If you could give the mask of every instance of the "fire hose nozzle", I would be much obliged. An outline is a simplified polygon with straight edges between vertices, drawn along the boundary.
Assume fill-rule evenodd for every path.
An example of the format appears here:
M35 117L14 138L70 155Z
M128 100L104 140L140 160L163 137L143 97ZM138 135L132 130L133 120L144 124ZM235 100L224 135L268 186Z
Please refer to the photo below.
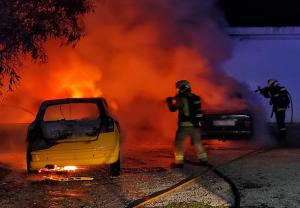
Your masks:
M257 86L257 89L255 90L256 94L257 92L261 92L262 90L260 86Z
M166 100L167 103L171 103L175 98L173 97L167 97Z

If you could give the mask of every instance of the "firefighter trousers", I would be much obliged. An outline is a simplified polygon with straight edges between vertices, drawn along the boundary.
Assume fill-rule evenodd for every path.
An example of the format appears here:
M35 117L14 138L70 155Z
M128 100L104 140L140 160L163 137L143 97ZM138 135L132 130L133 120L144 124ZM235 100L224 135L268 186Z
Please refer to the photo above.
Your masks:
M200 128L190 127L179 127L176 133L175 142L175 163L179 164L184 162L184 142L186 137L190 137L193 145L196 150L198 159L202 161L207 161L207 154L201 140L201 137L202 133Z
M286 136L286 131L287 131L285 123L285 111L287 110L283 109L276 109L275 113L276 119L277 124L279 132L279 139L284 139Z

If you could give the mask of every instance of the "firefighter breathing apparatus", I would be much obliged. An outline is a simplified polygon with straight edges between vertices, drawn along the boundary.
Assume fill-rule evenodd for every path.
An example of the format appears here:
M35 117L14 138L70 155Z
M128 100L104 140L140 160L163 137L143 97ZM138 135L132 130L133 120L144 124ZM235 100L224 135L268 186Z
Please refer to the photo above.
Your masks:
M292 96L287 90L287 94L290 101L290 105L289 103L288 108L290 108L291 112L290 122L289 125L292 125L293 123L294 109ZM273 84L277 83L277 80L275 80L271 79L273 80L268 80L268 84L271 85L275 85ZM253 92L260 93L261 93L263 89L259 86L257 86L257 89ZM272 113L273 115L273 112Z

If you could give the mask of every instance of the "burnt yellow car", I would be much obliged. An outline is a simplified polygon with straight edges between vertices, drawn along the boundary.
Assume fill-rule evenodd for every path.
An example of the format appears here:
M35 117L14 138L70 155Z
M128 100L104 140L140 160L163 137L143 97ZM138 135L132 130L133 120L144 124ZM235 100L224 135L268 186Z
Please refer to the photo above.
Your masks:
M30 173L45 171L73 170L82 167L88 167L102 165L109 165L111 175L120 175L120 130L118 122L109 112L107 103L104 98L68 98L66 99L61 99L44 101L41 105L35 119L28 127L27 142L27 172Z

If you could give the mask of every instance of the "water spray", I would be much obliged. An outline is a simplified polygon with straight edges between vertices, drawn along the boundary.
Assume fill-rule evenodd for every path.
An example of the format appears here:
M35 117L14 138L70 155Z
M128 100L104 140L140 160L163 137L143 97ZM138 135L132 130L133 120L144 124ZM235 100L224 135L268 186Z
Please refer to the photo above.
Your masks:
M0 106L8 107L12 108L16 108L21 110L34 116L36 116L34 115L36 114L31 111L21 106L16 105L12 104L0 104Z

